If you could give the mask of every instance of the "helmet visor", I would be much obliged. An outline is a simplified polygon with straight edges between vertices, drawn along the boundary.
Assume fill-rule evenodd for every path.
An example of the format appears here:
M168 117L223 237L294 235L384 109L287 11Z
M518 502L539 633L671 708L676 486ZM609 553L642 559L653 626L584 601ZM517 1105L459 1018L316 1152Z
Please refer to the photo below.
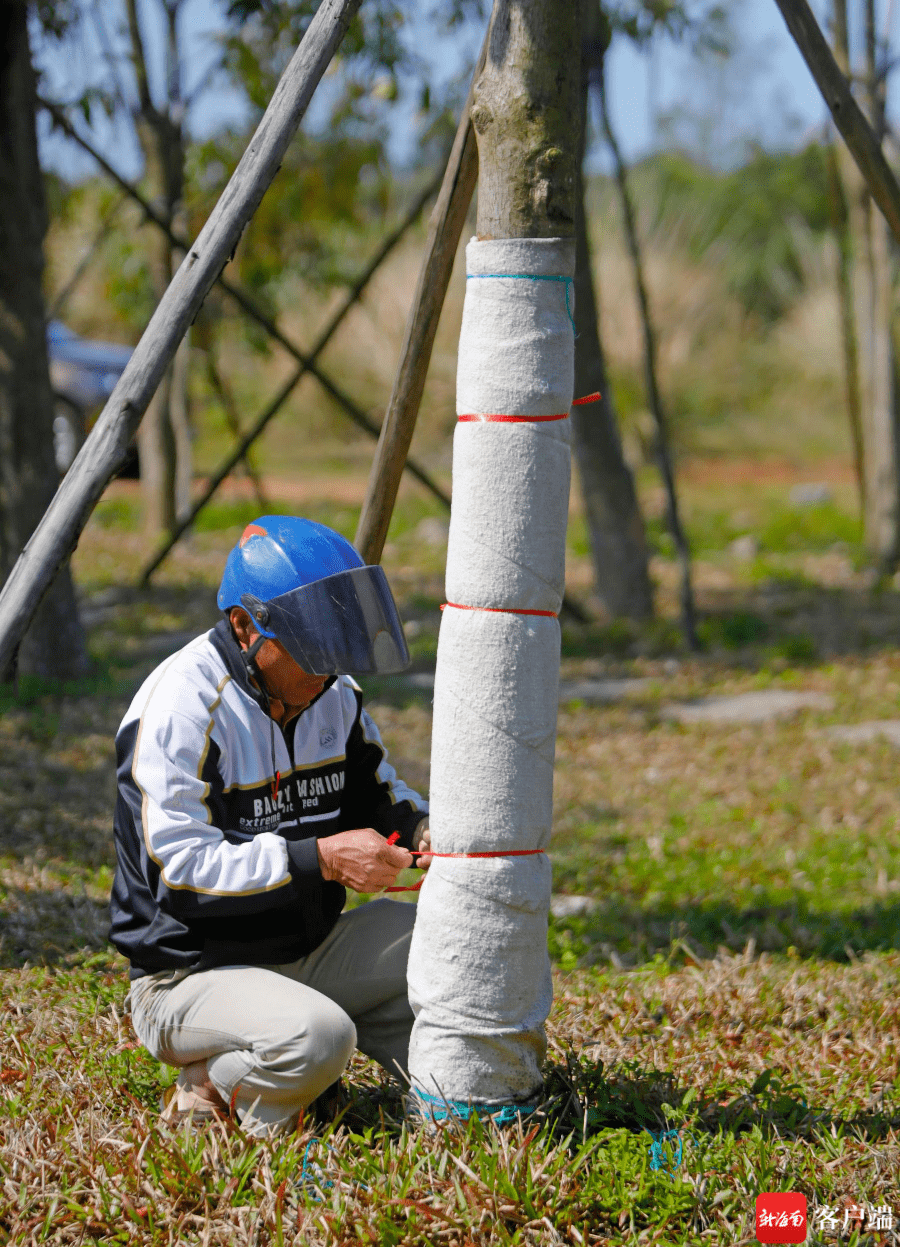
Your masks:
M318 675L355 674L387 674L405 669L410 659L401 621L383 569L379 566L362 566L337 573L297 588L264 602L250 593L242 594L241 601L253 619L282 643L290 655L305 672Z

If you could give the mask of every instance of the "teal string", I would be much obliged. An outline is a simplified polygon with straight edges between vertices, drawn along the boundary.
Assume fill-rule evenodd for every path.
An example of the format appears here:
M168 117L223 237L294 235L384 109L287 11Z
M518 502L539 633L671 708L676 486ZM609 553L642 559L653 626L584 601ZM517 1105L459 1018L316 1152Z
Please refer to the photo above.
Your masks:
M502 1125L516 1122L536 1111L533 1107L525 1107L512 1104L495 1106L484 1103L474 1103L433 1096L415 1087L412 1094L429 1105L432 1115L437 1122L453 1118L459 1118L467 1121L474 1115L478 1116L487 1115L494 1123Z
M320 1140L314 1137L308 1143L304 1153L301 1173L298 1186L302 1187L318 1185L324 1191L333 1187L333 1182L325 1177L321 1167L317 1165L310 1165L309 1160L311 1150L319 1144ZM316 1199L323 1199L322 1195L312 1195ZM329 1151L331 1146L325 1144Z
M571 310L570 304L569 289L573 282L573 278L563 275L550 275L491 273L483 274L467 274L467 279L506 279L539 281L543 280L561 282L565 283L565 302L567 315L574 333L576 336L575 324Z

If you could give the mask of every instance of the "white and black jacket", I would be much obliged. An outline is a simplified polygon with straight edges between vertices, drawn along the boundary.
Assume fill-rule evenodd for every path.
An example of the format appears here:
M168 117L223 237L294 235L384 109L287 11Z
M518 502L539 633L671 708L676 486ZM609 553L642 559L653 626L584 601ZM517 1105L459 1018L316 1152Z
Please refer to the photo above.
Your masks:
M354 680L338 676L283 733L265 712L261 695L248 679L237 644L225 620L160 665L139 689L117 733L118 795L114 821L117 867L111 897L111 941L131 962L131 978L168 968L204 969L223 964L282 964L313 951L333 928L346 900L343 886L321 878L315 839L358 827L373 827L385 837L397 830L402 846L411 847L413 833L427 812L427 803L396 776Z

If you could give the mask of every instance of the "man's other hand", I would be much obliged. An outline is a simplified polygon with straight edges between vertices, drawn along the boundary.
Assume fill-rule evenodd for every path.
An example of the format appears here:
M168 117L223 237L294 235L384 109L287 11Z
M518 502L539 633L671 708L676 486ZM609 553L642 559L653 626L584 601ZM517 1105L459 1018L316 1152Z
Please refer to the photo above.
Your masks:
M413 835L413 848L419 855L416 862L417 867L424 870L429 867L433 859L430 853L431 847L431 837L430 828L427 821L423 821L416 829Z
M370 893L382 890L392 885L400 871L413 865L413 854L397 845L391 845L371 827L343 832L317 840L318 857L323 879L335 881L358 892Z

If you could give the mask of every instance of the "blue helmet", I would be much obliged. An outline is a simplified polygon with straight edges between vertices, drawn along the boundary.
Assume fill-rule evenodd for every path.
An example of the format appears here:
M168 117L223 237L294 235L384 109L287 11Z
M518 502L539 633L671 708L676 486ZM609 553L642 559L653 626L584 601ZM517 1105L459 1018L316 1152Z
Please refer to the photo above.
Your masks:
M365 565L353 546L334 530L305 518L286 516L263 516L247 525L236 547L230 552L216 600L223 612L239 605L249 612L260 635L279 640L302 669L311 674L382 673L401 670L408 665L409 655L397 609L382 568Z

